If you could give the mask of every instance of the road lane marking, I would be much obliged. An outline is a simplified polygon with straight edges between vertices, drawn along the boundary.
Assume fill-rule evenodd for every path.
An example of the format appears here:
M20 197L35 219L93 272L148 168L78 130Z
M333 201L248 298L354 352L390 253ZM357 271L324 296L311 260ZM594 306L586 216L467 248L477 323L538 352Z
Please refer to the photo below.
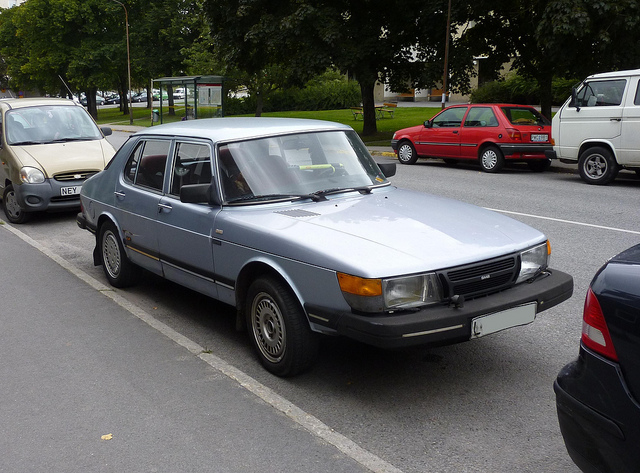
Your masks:
M366 450L345 436L336 432L317 418L308 413L245 373L215 355L206 352L205 348L158 320L142 309L118 294L115 289L99 281L24 233L0 220L0 226L6 229L51 259L71 273L139 319L189 351L198 358L237 383L250 392L303 427L313 435L334 446L348 457L360 464L374 473L403 473L402 471L374 454Z
M501 213L528 217L552 221L563 223L600 229L625 233L631 234L640 235L640 231L636 231L630 230L587 223L555 218L523 213L520 212L510 211L499 209L495 209L484 207L485 209Z

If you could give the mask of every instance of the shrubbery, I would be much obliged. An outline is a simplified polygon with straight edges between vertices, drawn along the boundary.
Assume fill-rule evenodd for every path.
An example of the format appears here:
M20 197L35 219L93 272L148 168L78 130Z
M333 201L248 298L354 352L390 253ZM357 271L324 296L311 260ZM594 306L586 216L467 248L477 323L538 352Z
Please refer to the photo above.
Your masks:
M524 78L520 76L514 75L504 80L494 81L485 84L471 93L470 97L471 103L506 103L529 104L540 104L540 99L539 88L537 84L534 80ZM558 78L553 80L552 87L552 103L555 105L561 105L571 94L571 88L579 82L579 80Z
M287 111L330 110L347 108L360 105L361 99L360 89L357 83L336 72L330 71L310 81L302 88L279 89L266 96L263 105L263 112ZM256 109L256 97L249 96L244 98L238 98L230 97L225 100L225 115L254 114Z

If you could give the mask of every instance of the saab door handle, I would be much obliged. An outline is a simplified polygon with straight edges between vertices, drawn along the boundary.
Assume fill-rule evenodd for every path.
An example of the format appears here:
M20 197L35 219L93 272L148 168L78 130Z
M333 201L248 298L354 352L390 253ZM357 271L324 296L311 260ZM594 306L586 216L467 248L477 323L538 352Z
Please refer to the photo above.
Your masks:
M619 122L623 119L619 118L610 118L610 121L614 121Z
M114 194L117 197L121 199L124 199L126 195L126 193L122 191L115 191Z
M172 206L167 204L159 203L158 206L158 212L160 213L164 210L169 211L169 213L172 209Z

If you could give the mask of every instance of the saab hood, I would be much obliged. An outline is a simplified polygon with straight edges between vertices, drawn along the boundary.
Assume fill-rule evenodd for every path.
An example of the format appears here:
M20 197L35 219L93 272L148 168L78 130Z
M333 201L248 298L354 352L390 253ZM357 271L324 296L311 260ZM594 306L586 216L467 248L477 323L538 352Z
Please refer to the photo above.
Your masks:
M215 227L231 240L285 257L364 277L382 277L436 270L479 261L519 251L545 241L545 236L540 232L520 222L500 214L469 204L433 195L393 188L379 189L368 195L353 193L339 195L322 202L299 203L296 207L272 205L225 209L218 214Z

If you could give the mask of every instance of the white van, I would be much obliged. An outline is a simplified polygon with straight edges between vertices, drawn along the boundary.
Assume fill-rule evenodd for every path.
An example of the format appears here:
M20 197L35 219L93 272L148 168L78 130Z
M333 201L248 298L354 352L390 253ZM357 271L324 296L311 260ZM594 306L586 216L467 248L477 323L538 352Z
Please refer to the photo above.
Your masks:
M554 151L550 157L559 159L565 163L578 163L580 175L584 181L590 184L606 184L613 181L621 168L633 170L640 175L640 69L596 74L588 77L580 84L552 119L552 137L554 141Z

